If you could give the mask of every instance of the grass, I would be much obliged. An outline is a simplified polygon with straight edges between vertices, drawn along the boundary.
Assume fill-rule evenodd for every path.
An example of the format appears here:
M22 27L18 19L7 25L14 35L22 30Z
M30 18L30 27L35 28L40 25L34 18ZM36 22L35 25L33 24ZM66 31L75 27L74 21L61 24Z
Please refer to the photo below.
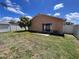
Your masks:
M11 32L9 33L0 33L0 59L79 59L79 45L75 42L76 38L71 35L69 35L65 34L65 37L51 35L49 36L38 35L28 32Z

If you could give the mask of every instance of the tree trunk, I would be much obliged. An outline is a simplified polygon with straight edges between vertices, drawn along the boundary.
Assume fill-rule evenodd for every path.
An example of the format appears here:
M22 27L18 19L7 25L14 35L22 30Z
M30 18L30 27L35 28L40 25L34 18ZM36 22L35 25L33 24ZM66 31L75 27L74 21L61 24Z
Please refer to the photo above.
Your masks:
M28 27L28 31L30 29L29 25Z
M25 29L26 32L26 27L24 27Z
M30 26L28 26L28 32L30 30Z

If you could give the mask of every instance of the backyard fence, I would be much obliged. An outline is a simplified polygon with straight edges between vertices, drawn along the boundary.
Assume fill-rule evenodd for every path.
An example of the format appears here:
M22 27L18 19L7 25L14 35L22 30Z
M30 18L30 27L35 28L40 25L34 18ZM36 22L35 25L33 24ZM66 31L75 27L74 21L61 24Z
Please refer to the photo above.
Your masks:
M74 25L64 25L63 29L64 33L69 34L73 34L73 31Z
M74 35L78 40L79 38L79 25L78 25L74 26L73 36Z
M79 38L79 25L64 25L63 29L64 33L69 34L73 34L78 40Z

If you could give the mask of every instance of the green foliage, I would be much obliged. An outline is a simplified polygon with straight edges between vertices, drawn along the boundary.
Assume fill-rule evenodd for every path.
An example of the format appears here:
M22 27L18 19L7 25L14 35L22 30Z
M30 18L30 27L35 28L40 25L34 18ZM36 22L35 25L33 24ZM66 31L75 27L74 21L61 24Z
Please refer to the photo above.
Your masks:
M69 22L64 23L67 25L73 25L75 23Z
M31 20L29 20L28 23L28 27L32 26L31 25Z
M15 20L10 20L9 23L12 24L17 24Z
M18 21L18 25L22 28L25 28L26 31L26 26L29 27L30 26L30 22L29 18L23 16L23 17L20 18L20 21Z

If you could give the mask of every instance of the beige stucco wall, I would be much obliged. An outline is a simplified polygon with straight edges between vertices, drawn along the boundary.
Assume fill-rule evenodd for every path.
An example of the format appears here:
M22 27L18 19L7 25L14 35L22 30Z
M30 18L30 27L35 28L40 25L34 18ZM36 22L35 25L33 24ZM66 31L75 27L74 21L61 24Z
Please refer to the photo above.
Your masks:
M63 27L64 21L54 17L51 17L43 15L38 15L38 16L33 18L32 21L31 30L34 31L40 31L41 33L42 29L42 24L51 23L52 23L51 29L53 30L62 31L63 31Z

